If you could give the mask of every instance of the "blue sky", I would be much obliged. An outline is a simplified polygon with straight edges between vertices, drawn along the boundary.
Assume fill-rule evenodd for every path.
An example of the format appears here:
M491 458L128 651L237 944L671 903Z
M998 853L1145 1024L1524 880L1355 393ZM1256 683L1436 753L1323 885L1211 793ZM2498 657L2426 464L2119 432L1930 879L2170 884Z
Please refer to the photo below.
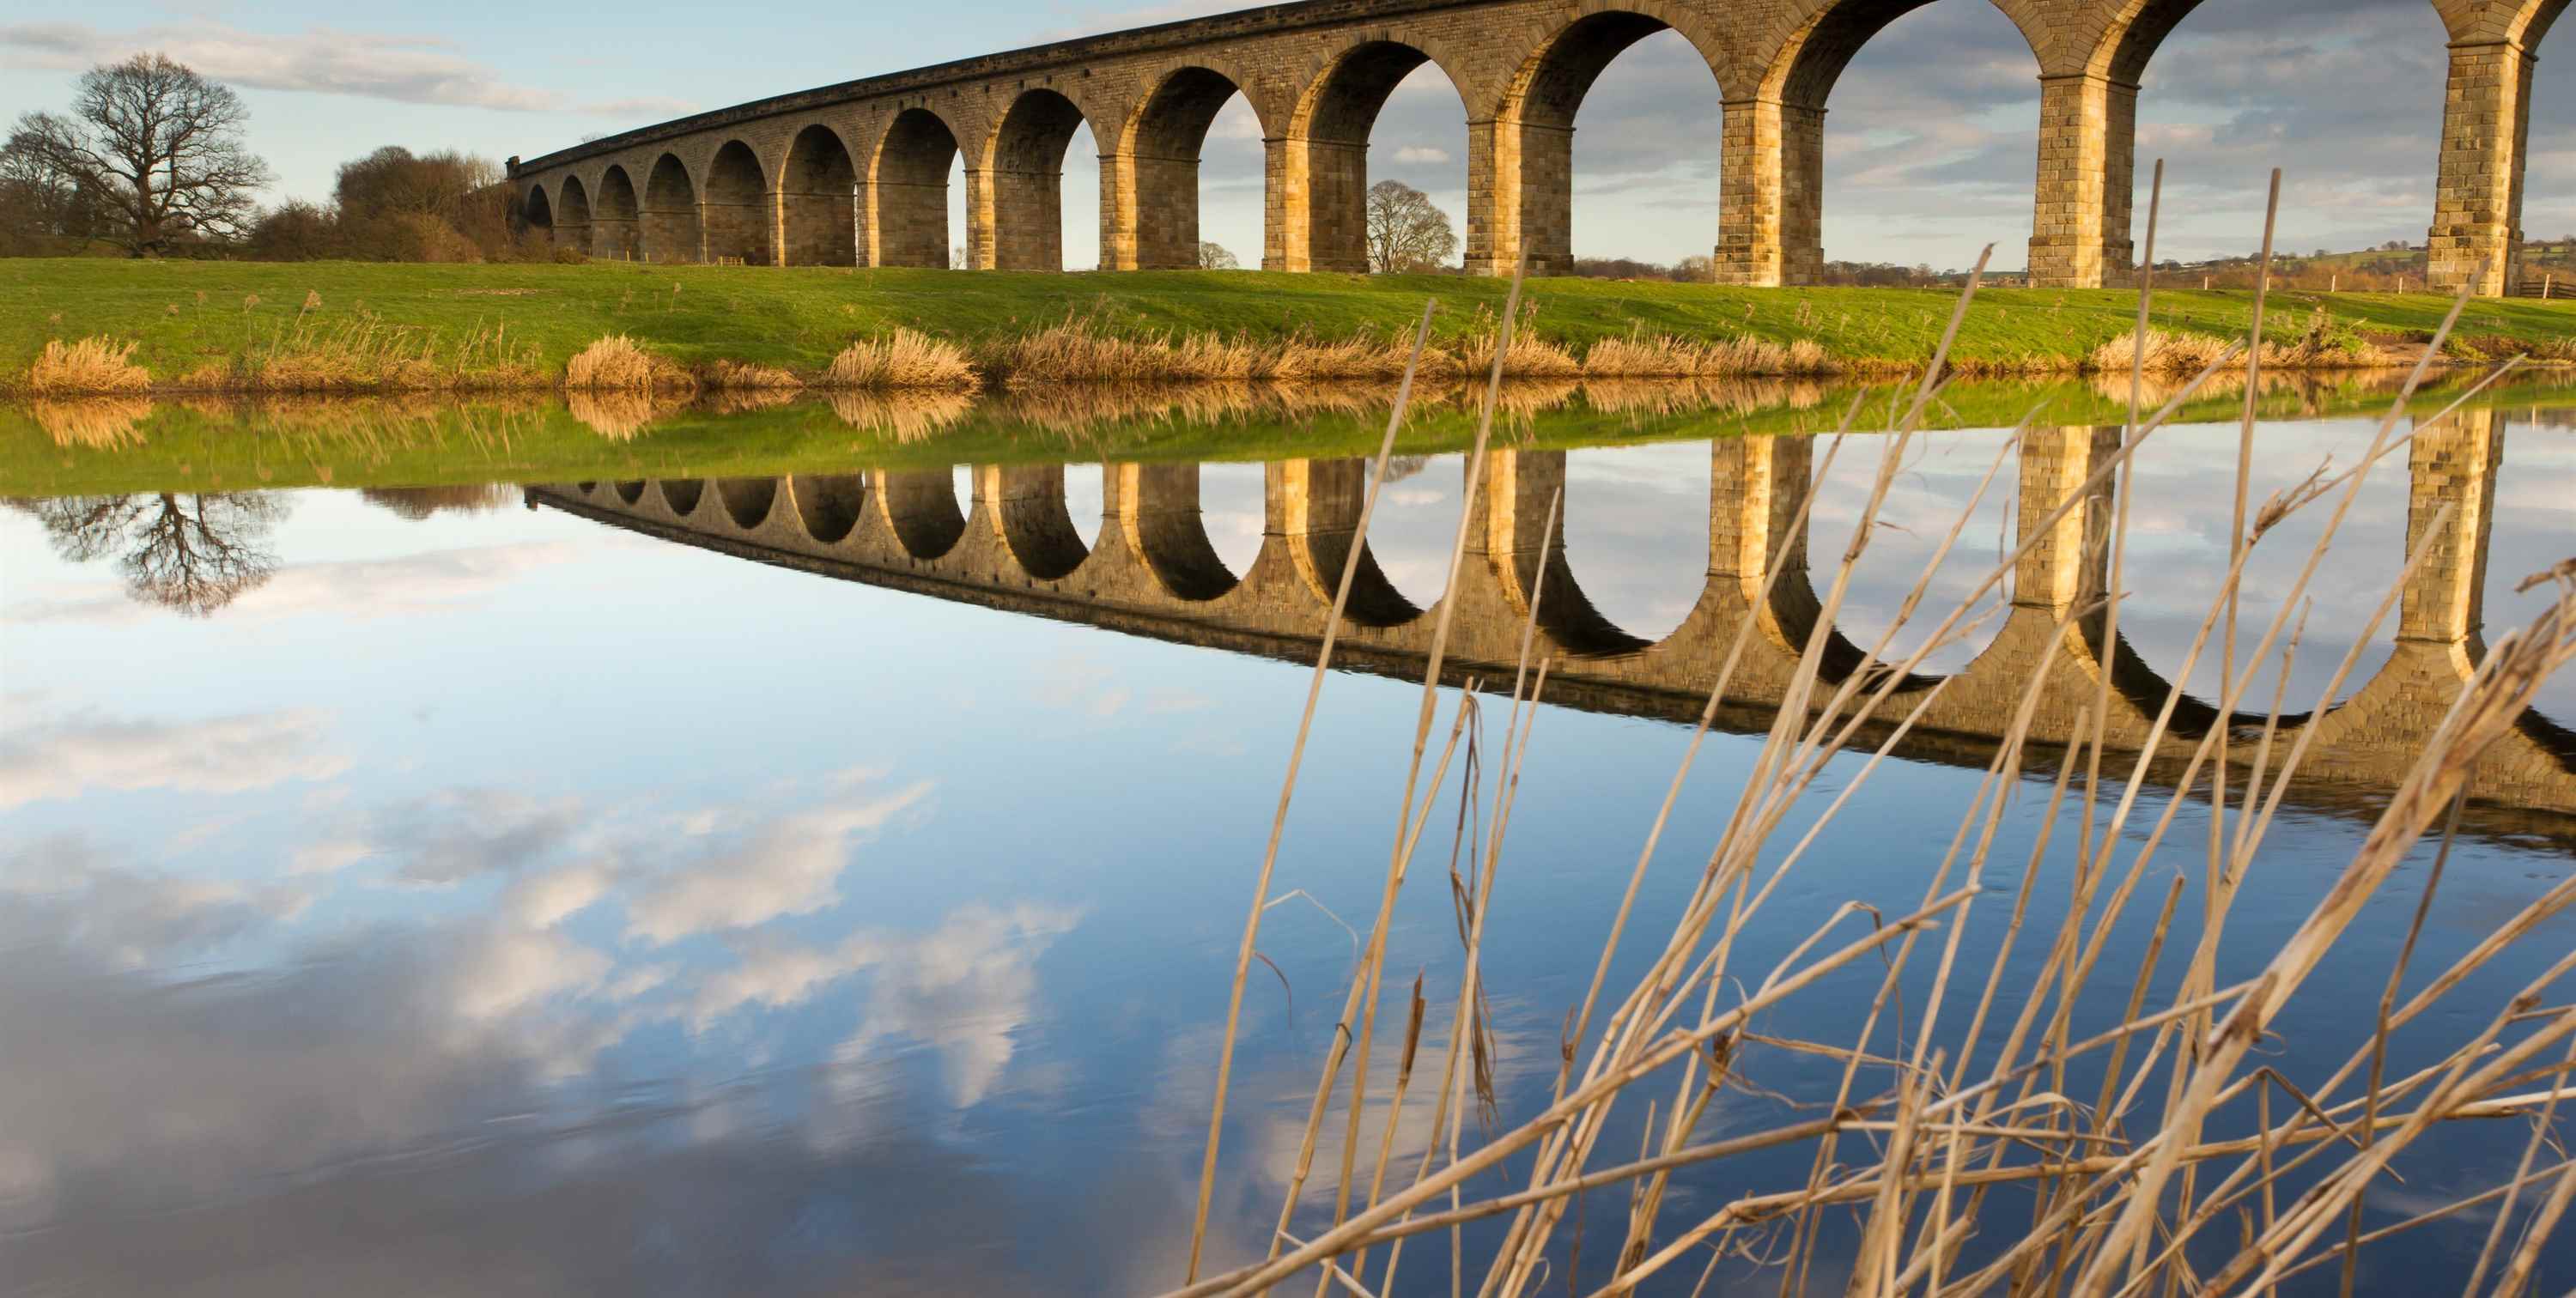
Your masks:
M995 1L905 11L789 0L709 21L706 6L644 0L603 21L594 9L490 4L326 6L305 1L177 8L115 1L0 29L0 114L61 107L81 67L156 48L244 87L253 108L252 143L278 170L280 196L321 197L337 164L386 143L530 157L585 137L786 91L1054 39L1238 7L1221 1L1141 6ZM2141 109L2141 158L2168 157L2173 195L2165 248L2184 258L2248 250L2256 241L2265 171L2291 167L2283 238L2289 246L2344 248L2425 235L2442 94L2442 33L2426 0L2207 0L2151 66ZM1864 50L1836 89L1828 122L1827 254L1833 258L1961 265L1992 239L2001 265L2019 265L2027 238L2037 110L2036 63L2008 22L1984 0L1944 0L1910 13ZM1713 81L1676 36L1645 41L1612 65L1577 120L1577 252L1668 260L1708 251L1716 238L1718 96ZM1464 112L1434 69L1403 87L1379 125L1372 165L1464 213ZM2544 238L2576 231L2576 148L2576 81L2542 64L2526 230ZM1204 231L1251 262L1260 244L1258 139L1240 106L1210 141L1203 178ZM1094 151L1079 135L1067 163L1067 265L1096 261Z

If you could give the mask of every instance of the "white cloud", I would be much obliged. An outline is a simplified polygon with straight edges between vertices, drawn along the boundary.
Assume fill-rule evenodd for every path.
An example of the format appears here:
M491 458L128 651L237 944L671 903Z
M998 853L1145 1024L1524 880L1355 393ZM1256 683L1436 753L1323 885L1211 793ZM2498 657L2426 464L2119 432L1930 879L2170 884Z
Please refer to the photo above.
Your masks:
M138 51L159 51L217 80L260 89L366 97L413 104L525 112L573 112L623 116L651 112L674 114L688 110L687 101L657 97L582 104L557 91L512 84L502 73L461 53L455 42L428 36L366 34L317 26L298 33L257 32L208 19L109 31L78 22L0 24L0 56L13 66L73 70L127 57Z
M1015 1054L1014 1032L1034 1015L1037 988L1034 963L1056 937L1071 930L1083 916L1078 908L1019 905L1000 911L977 903L954 911L937 930L917 938L869 942L864 951L879 964L862 1028L835 1052L835 1061L845 1066L865 1059L876 1042L894 1037L925 1043L939 1054L946 1096L957 1109L972 1107L988 1095Z
M608 869L594 864L581 864L523 878L512 885L501 899L502 910L517 922L534 929L550 928L601 900L609 891L614 881Z
M1407 145L1395 150L1395 161L1401 164L1434 165L1448 163L1453 157L1447 150L1433 146Z
M751 927L782 916L809 913L835 902L837 880L847 863L851 839L878 830L896 814L928 798L933 786L925 781L875 800L802 812L772 823L742 844L670 873L628 904L628 933L661 944L696 934Z
M124 721L85 714L30 726L13 722L12 733L0 740L0 809L53 798L72 798L97 789L232 793L265 788L291 780L326 780L348 769L347 757L322 751L329 714L310 708L191 721Z

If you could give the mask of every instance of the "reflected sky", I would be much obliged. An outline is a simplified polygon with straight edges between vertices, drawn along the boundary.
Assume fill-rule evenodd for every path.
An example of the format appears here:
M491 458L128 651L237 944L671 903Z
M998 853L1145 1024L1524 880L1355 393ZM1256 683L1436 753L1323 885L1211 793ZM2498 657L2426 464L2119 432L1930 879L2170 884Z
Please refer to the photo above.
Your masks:
M157 499L98 546L69 550L39 510L0 509L0 1060L0 1247L12 1291L285 1295L358 1292L912 1293L1149 1291L1178 1277L1233 949L1307 673L1288 665L814 577L521 507L515 491L418 494L299 490L252 493L267 573L210 610L142 598L124 563ZM1212 1254L1224 1265L1261 1251L1359 925L1374 904L1419 686L1336 675L1320 712L1279 873L1315 901L1273 911L1249 1008ZM1552 707L1541 712L1490 940L1503 1107L1524 1112L1546 1092L1559 1029L1688 735L1663 723ZM1564 545L1582 587L1613 622L1649 637L1678 626L1706 584L1710 446L1687 441L1571 455ZM2176 660L2225 548L2230 429L2187 428L2139 471L2129 637L2151 664ZM1897 763L1875 816L1837 823L1778 918L1788 934L1855 897L1893 906L1921 888L1907 854L1954 822L1974 772ZM1908 460L1845 620L1856 639L1887 617L2001 435L1929 438ZM2510 429L2488 579L2491 625L2531 610L2501 590L2566 551L2576 458L2567 430ZM2407 520L2403 463L2367 486L2314 593L2310 652L2337 653L2393 576ZM2462 849L2423 958L2447 961L2566 867L2564 845L2479 840ZM1375 538L1381 564L1417 604L1438 597L1465 466L1454 454L1406 467ZM2235 939L2251 952L2292 926L2363 823L2292 811ZM1749 770L1750 742L1721 736L1695 769L1641 906L1675 900ZM1423 887L1400 903L1389 970L1429 971L1431 1041L1444 1040L1457 949L1446 895ZM1200 478L1210 541L1238 574L1261 548L1263 467L1227 463ZM2266 431L2267 484L2367 443L2367 427L2337 422ZM1861 441L1825 476L1812 543L1820 565L1845 542L1876 444ZM2412 897L2380 906L2328 974L2383 964ZM1961 591L2005 524L2008 499L1981 506L1938 589ZM2481 1224L2428 1233L2417 1267L2476 1253ZM1066 472L1070 514L1097 537L1100 470ZM1780 1057L1752 1064L1762 1085L1792 1091L1831 1070ZM1423 1249L1405 1292L1447 1292L1444 1249ZM1777 1119L1759 1100L1730 1096L1709 1129ZM1998 861L2036 837L2042 817L2024 808L2004 828ZM2320 1049L2364 1029L2331 1005L2317 1009ZM1398 1123L1400 1153L1430 1138L1419 1107ZM2576 938L2563 924L2532 939L2544 958ZM1370 1149L1390 1098L1379 1090L1364 1114Z

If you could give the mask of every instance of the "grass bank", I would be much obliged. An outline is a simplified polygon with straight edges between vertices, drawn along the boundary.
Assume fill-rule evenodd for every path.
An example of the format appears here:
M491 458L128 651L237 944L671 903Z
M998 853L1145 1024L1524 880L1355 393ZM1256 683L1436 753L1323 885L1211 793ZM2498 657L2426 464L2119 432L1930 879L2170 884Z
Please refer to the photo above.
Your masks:
M1199 272L1084 274L587 265L258 264L35 259L0 262L0 381L23 390L48 344L112 339L155 391L527 389L563 386L568 363L602 337L623 336L713 387L730 368L785 372L807 386L829 385L833 364L850 346L913 331L959 348L984 382L1276 377L1283 358L1304 347L1303 377L1364 377L1384 370L1428 296L1441 299L1432 341L1454 369L1487 356L1506 285L1488 279ZM1529 376L1694 374L1877 374L1918 366L1931 352L1955 295L1941 289L1755 289L1553 278L1531 284L1530 349L1513 366ZM2133 327L2136 295L2120 290L1993 289L1977 297L1953 355L1967 373L2078 374ZM2434 295L2276 293L2265 334L2283 363L2319 368L2369 365L2429 336L2448 303ZM2521 353L2549 359L2576 359L2576 304L2501 299L2472 304L2449 350L2464 361ZM2154 328L2172 335L2241 336L2251 318L2247 293L2177 289L2159 292Z
M0 498L301 487L416 487L630 478L720 478L997 464L1127 461L1258 461L1367 455L1382 438L1391 387L1269 388L1205 384L1172 389L1058 388L970 397L958 394L703 394L686 400L621 403L577 394L414 395L327 399L139 396L0 404ZM1829 431L1856 400L1881 410L1898 386L1769 380L1721 385L1531 382L1505 385L1504 408L1513 445L1547 450ZM2125 386L2099 380L1986 380L1952 385L1927 414L1927 428L2006 428L2036 411L2040 424L2098 426L2125 418ZM2372 373L2272 376L2258 405L2267 421L2384 412L2396 389L2388 375ZM1473 443L1478 388L1462 385L1419 390L1397 444L1406 455L1454 452ZM2576 384L2563 374L2531 372L2490 391L2486 399L2518 412L2576 406ZM2241 385L2219 382L2175 413L2179 423L2230 421L2241 411ZM2436 412L2476 376L2461 369L2432 382L2409 403L2418 414Z

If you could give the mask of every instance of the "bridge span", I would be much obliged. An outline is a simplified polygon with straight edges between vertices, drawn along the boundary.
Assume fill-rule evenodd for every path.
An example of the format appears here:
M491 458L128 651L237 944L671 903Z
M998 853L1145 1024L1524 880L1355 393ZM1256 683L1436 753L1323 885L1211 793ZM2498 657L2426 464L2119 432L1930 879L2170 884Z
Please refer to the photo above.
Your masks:
M1466 265L1472 273L1507 273L1524 246L1536 274L1571 266L1572 123L1591 84L1623 49L1657 31L1678 31L1706 61L1724 105L1699 147L1721 156L1715 259L1720 282L1771 286L1811 283L1822 269L1824 113L1836 80L1857 51L1891 21L1931 0L1310 0L1050 44L788 94L605 137L510 166L526 221L596 255L774 265L947 266L950 253L948 175L963 157L967 257L973 269L1061 270L1061 171L1076 128L1088 126L1100 152L1100 244L1105 271L1197 266L1199 155L1216 112L1240 91L1260 121L1265 147L1264 268L1283 271L1362 271L1370 131L1395 84L1426 63L1445 73L1467 110ZM1947 0L1995 4L2026 38L2039 66L2039 158L2028 264L2035 285L2116 286L2131 275L2136 106L2150 59L2199 0ZM2450 64L2429 247L2433 283L2506 295L2518 287L2531 84L2539 43L2568 0L2428 0L2444 27Z
M977 466L970 505L961 511L947 470L713 480L598 482L529 488L528 500L670 540L842 579L1205 647L1311 662L1365 497L1365 461L1287 460L1266 467L1263 545L1240 577L1219 560L1201 520L1195 463L1104 465L1104 516L1095 545L1082 542L1067 509L1062 466ZM1469 514L1470 553L1452 590L1451 678L1509 681L1532 600L1537 601L1537 653L1555 658L1549 700L1588 709L1685 721L1697 717L1741 629L1751 628L1721 723L1757 731L1779 705L1820 612L1794 510L1812 469L1810 438L1746 437L1713 442L1707 580L1696 607L1675 632L1649 644L1595 613L1543 521L1566 476L1563 451L1493 450ZM2431 551L2403 591L2393 652L2339 706L2296 724L2317 729L2295 800L2314 809L2360 815L2409 768L2481 656L2481 598L2502 429L2491 411L2420 429L2410 448L2409 548ZM2108 742L2128 752L2143 749L2170 682L2089 618L2058 638L2059 620L2093 603L2105 577L2086 508L2053 525L2019 563L2000 626L1986 649L1951 679L1905 681L1885 711L1899 717L1926 701L1907 755L1984 766L2033 674L2045 677L2032 733L2042 748L2066 746L2109 676ZM2534 713L2484 760L2471 786L2481 829L2576 840L2576 737ZM1364 552L1347 618L1342 665L1402 677L1422 672L1436 611L1410 604ZM2024 539L2119 446L2119 428L2029 431L2020 445L2017 517ZM1874 669L1860 647L1832 632L1824 670L1836 677ZM2176 715L2181 735L2206 734L2216 711L2188 698ZM2150 769L2177 779L2189 747L2169 741Z

